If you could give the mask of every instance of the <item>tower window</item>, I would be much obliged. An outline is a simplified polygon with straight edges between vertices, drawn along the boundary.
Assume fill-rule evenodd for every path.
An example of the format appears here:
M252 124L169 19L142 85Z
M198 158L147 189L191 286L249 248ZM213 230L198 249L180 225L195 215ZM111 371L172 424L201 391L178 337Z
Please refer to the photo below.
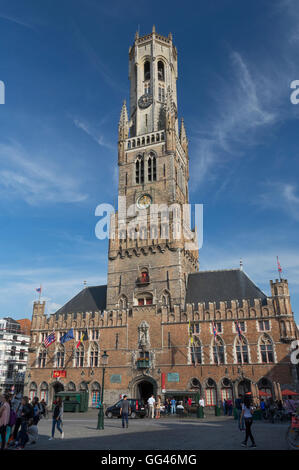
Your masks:
M164 63L161 61L159 61L158 64L158 79L162 81L166 80L165 79L164 68Z
M151 76L150 75L150 62L148 61L147 60L144 64L144 80L150 80Z
M148 159L148 181L156 181L156 158L154 154L152 153L150 153L150 155Z
M150 84L148 81L146 84L145 82L144 89L144 93L146 94L150 94L151 92Z
M135 178L136 184L143 184L144 182L144 160L142 156L138 156L135 165Z

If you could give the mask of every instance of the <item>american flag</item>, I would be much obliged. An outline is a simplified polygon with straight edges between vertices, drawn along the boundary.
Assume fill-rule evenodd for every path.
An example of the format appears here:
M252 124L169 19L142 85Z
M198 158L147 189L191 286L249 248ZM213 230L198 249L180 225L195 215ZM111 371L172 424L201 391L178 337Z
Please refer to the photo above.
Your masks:
M47 348L49 346L56 341L55 332L53 332L44 340L44 344Z
M242 337L242 331L240 325L238 321L235 322L237 332L238 332L239 338L241 341Z

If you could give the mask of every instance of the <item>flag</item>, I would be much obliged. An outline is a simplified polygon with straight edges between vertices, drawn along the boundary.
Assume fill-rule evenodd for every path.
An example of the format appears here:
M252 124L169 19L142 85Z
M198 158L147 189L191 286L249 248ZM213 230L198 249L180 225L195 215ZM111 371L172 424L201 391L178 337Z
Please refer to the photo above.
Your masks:
M278 271L281 276L282 270L279 260L278 256L277 255L277 259Z
M56 341L55 332L54 331L44 340L44 344L47 348L49 346Z
M213 333L215 338L215 340L218 334L217 330L216 329L215 323L213 321L212 325Z
M60 343L64 344L66 342L70 340L74 339L74 337L73 328L71 329L60 338Z
M35 289L37 291L35 292L41 293L42 290L41 285L40 287Z
M88 337L87 330L83 332L79 341L76 346L76 350L79 347L82 341L88 340Z
M191 344L192 346L193 342L193 334L191 326L191 323L189 319L189 336Z
M237 332L239 336L239 339L242 340L242 331L240 325L238 321L235 322Z

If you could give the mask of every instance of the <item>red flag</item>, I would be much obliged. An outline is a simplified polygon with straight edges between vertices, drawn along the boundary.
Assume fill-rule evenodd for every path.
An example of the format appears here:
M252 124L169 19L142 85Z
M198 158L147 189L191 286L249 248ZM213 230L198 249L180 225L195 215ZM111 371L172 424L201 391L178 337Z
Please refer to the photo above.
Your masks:
M280 264L278 256L277 257L277 262L279 274L283 273L282 272L282 269Z

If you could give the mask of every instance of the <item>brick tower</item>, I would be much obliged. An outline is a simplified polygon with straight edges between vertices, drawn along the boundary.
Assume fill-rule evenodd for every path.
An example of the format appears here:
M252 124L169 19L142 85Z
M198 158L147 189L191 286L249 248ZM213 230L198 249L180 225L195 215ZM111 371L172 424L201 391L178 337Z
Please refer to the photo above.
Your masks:
M198 249L196 249L196 234L191 230L188 213L182 208L189 203L188 192L189 169L188 142L183 120L179 130L176 83L177 77L177 51L172 42L171 34L166 37L157 34L154 26L151 34L141 37L136 33L135 42L129 50L130 114L129 118L125 101L122 107L119 125L118 154L119 180L119 205L112 226L116 228L115 237L110 239L109 253L107 297L107 309L127 308L144 305L178 305L184 307L188 274L198 270ZM191 239L195 240L190 250L187 241ZM176 227L181 224L181 231Z

